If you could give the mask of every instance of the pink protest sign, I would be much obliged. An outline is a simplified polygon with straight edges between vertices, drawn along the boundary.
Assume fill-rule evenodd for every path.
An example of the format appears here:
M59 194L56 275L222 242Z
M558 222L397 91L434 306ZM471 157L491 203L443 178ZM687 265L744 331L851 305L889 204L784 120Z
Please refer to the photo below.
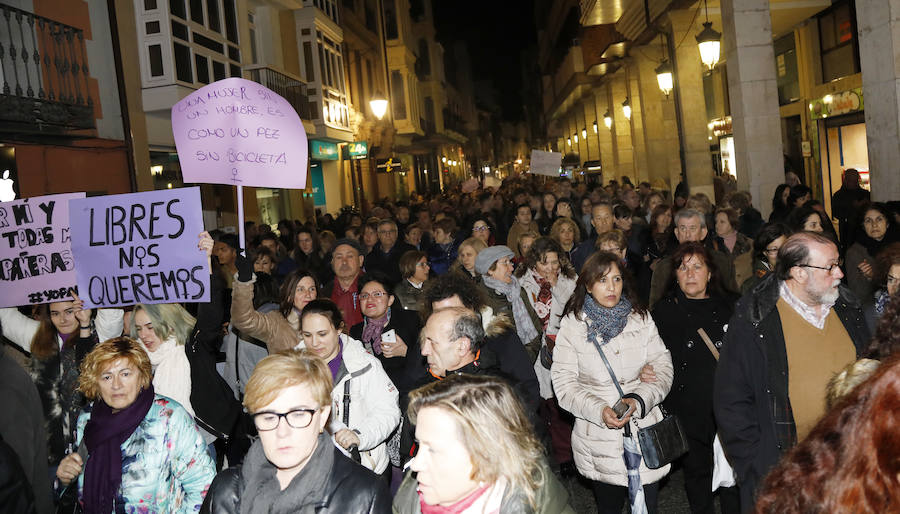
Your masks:
M6 307L66 300L70 300L68 289L76 285L76 277L71 247L68 200L84 198L84 192L36 197L0 203L0 307Z
M255 82L239 78L228 78L208 85L192 93L174 105L171 112L172 126L184 181L188 183L213 183L234 185L302 189L306 187L308 155L307 137L299 116L289 102L271 90Z

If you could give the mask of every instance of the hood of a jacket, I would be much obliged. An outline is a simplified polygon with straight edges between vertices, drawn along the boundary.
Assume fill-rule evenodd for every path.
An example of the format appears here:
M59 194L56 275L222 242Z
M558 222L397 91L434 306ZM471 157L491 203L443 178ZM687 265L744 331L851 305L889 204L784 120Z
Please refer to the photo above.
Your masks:
M494 314L493 309L489 306L484 306L481 311L482 323L485 334L488 338L500 336L510 330L514 330L514 325L510 317L506 314Z

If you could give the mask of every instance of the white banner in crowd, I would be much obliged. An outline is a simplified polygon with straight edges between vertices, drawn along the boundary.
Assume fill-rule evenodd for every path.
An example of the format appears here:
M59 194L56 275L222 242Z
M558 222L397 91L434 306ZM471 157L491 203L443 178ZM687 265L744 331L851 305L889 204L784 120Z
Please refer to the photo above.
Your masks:
M556 177L560 176L559 171L561 166L562 154L558 152L550 152L538 150L532 150L530 168L530 172L534 174L538 174Z

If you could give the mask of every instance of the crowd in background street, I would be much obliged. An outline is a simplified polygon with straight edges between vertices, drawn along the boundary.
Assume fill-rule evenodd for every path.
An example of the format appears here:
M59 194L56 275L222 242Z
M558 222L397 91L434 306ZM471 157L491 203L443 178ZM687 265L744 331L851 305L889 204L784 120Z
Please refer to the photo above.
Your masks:
M303 221L281 220L276 227L246 222L244 249L232 229L200 233L196 250L209 256L211 300L207 303L138 305L127 309L84 309L80 299L0 311L2 334L13 346L0 355L0 391L11 404L0 417L0 512L47 512L77 504L87 512L397 512L401 513L572 512L561 477L577 474L590 482L599 513L656 511L660 480L676 465L684 470L686 495L694 513L731 512L887 512L900 510L900 449L895 432L900 412L900 338L900 209L897 202L872 203L855 170L848 170L828 212L792 172L776 190L767 221L732 180L716 178L715 199L679 184L672 192L613 178L605 184L523 175L508 179L499 187L377 203L361 213L349 208ZM634 436L669 414L679 418L689 451L673 463L652 469L634 455Z

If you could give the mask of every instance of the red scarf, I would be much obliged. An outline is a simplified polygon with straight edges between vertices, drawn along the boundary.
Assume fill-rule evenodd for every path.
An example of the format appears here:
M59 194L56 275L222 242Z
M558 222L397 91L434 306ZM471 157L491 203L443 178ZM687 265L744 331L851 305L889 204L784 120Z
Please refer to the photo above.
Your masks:
M491 484L487 484L472 492L466 497L460 500L454 504L446 507L438 505L430 505L425 502L421 492L419 492L420 505L422 514L460 514L470 507L490 488Z
M542 331L546 332L552 305L552 284L541 276L535 270L531 270L532 275L541 289L536 296L532 293L532 298L536 313L541 320L542 324Z

